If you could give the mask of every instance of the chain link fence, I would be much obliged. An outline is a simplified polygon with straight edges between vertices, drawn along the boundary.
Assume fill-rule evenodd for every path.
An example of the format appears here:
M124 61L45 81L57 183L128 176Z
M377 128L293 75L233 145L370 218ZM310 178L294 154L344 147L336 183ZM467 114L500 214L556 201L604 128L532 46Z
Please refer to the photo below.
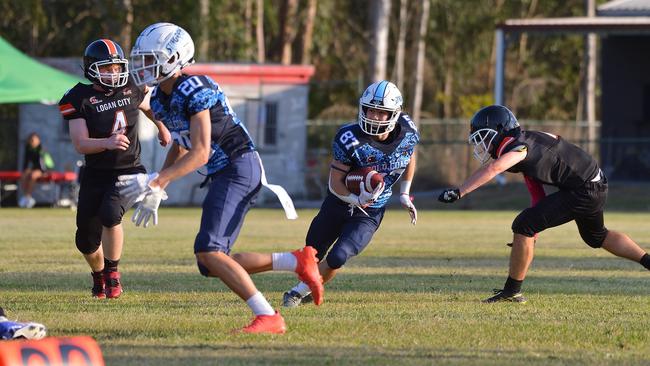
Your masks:
M460 183L479 166L473 157L471 148L467 143L469 124L467 120L455 119L423 119L419 124L421 139L417 149L417 170L413 185L414 191L426 191L438 189L441 187ZM524 128L554 133L592 153L601 162L600 147L604 146L608 154L601 163L606 172L620 170L622 164L627 161L621 158L625 152L650 149L650 139L604 139L597 141L588 141L588 126L586 122L564 121L543 121L525 120L520 122ZM326 193L329 168L331 157L331 142L338 128L350 120L308 120L307 130L308 136L307 151L306 182L308 198L319 199ZM503 184L507 181L518 181L522 178L514 175L506 175L497 181ZM650 154L642 154L647 161L650 168ZM629 149L631 142L638 150ZM599 133L600 123L597 127Z

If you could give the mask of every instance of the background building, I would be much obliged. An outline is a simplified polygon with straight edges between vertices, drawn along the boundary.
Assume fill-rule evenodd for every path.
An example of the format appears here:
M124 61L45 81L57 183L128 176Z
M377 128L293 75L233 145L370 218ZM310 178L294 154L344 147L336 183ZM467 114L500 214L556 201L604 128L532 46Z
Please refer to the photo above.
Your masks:
M299 198L305 196L304 179L305 173L306 125L309 87L308 83L313 71L313 66L250 65L238 64L196 64L186 69L187 73L207 74L220 84L238 116L243 122L255 141L263 161L269 182L283 185L292 197ZM78 161L84 159L74 149L69 136L68 125L62 118L56 105L34 104L21 104L19 111L19 146L22 146L28 134L35 131L40 134L44 145L51 153L57 165L57 170L74 170ZM199 205L207 191L198 187L204 178L199 171L172 183L167 189L169 197L165 204L178 205ZM141 113L140 138L142 146L142 160L148 171L155 171L161 168L167 151L158 144L156 127ZM45 63L60 69L81 75L78 59L43 59ZM273 194L262 189L260 202L276 203ZM18 161L21 167L23 157L20 149ZM34 195L38 199L38 191Z

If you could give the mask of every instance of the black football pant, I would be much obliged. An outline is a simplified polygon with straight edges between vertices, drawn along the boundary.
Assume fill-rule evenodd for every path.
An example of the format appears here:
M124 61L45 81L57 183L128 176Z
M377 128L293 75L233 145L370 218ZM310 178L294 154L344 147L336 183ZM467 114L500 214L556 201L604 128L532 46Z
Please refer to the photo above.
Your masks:
M603 210L607 197L608 186L606 179L603 175L599 182L588 182L580 188L572 190L560 190L545 197L536 206L525 209L517 216L512 225L513 232L529 237L533 237L537 233L549 228L561 225L570 221L575 220L582 238L590 247L600 248L608 232L604 225Z

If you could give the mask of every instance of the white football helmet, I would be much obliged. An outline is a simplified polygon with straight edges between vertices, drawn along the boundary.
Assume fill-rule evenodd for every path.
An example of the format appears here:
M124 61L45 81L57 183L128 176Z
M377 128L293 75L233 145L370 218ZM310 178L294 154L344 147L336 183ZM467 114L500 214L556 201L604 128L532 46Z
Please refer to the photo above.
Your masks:
M136 84L152 86L156 85L170 77L178 71L194 62L194 44L190 35L182 28L171 23L156 23L145 28L137 38L130 55L131 63L131 74Z
M359 101L359 110L358 121L359 125L364 132L370 135L379 135L390 132L394 129L397 120L402 109L403 98L401 93L397 87L393 83L384 80L371 84L364 92ZM371 119L366 116L367 108L372 108L390 112L390 118L384 121Z

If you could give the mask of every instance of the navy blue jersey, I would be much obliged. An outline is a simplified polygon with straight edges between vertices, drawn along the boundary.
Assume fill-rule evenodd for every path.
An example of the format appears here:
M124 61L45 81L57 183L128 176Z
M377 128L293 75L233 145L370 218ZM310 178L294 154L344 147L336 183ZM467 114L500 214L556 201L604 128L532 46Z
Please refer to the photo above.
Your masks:
M210 77L199 75L182 75L176 82L170 95L165 95L158 86L153 90L151 100L151 108L156 119L162 121L169 130L175 143L188 150L191 150L190 125L190 118L195 114L204 110L209 110L211 121L211 151L209 159L206 164L207 174L212 174L221 170L230 164L231 160L248 151L253 151L255 147L247 131L236 115L224 93L217 84Z
M401 113L396 123L395 129L391 132L388 139L384 141L377 141L370 135L363 132L357 123L341 126L333 140L333 155L335 160L352 167L352 169L370 167L380 173L384 173L385 190L371 207L375 208L384 207L392 194L392 187L401 176L410 161L416 145L419 141L419 133L415 125L407 114Z

